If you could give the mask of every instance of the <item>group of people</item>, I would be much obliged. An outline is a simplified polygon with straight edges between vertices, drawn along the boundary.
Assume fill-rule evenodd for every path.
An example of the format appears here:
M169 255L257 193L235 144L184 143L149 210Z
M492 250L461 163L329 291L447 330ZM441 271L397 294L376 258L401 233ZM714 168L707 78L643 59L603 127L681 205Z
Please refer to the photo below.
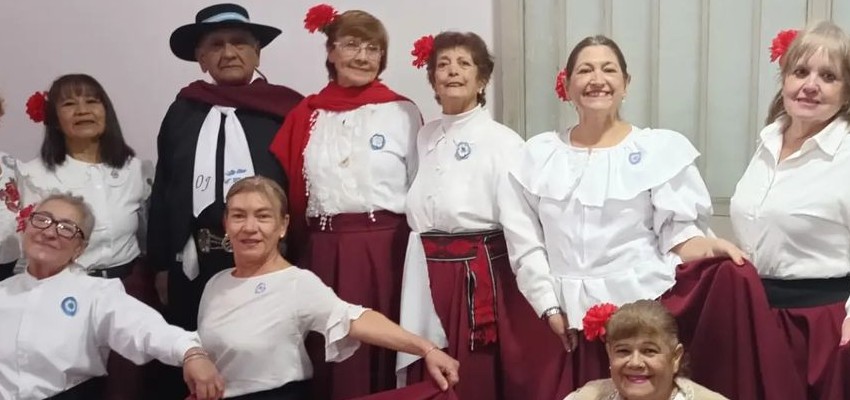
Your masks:
M365 11L316 6L307 13L305 28L326 35L328 85L310 97L268 82L258 69L261 50L281 33L277 28L250 22L247 10L233 3L206 7L170 36L171 51L180 59L197 63L213 82L196 81L181 89L162 121L155 170L139 160L124 141L114 106L101 84L86 74L64 75L53 82L43 103L44 138L39 158L23 163L1 153L0 291L0 399L232 398L237 399L722 399L850 399L850 324L845 303L850 295L850 189L841 183L850 162L850 36L826 21L799 32L779 59L781 83L754 155L731 200L735 238L716 238L708 227L711 197L695 164L697 149L678 131L635 127L618 114L631 82L625 55L611 38L591 35L571 49L560 83L578 115L577 125L537 135L528 140L491 118L484 95L496 63L483 40L475 33L443 32L416 41L414 65L424 67L443 116L424 125L416 103L388 88L379 78L387 64L388 34L380 20ZM594 330L584 327L600 302L622 306Z

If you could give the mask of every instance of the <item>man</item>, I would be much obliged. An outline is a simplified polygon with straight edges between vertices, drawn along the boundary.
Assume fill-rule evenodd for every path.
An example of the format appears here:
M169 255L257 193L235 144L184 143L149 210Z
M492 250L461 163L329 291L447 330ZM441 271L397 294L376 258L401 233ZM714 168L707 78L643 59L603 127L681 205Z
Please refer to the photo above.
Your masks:
M287 87L268 84L257 68L260 62L260 50L282 32L277 28L251 23L247 11L236 4L219 4L202 9L196 16L196 22L176 29L170 37L170 49L180 59L198 63L202 71L209 74L214 83L195 81L180 91L164 117L158 137L158 160L151 198L148 232L148 253L151 264L160 271L157 275L157 290L164 304L169 321L189 330L196 330L198 305L206 281L218 271L233 266L228 240L223 234L222 220L225 194L231 185L241 178L254 175L264 175L286 187L287 179L283 170L269 151L270 142L289 111L304 97ZM255 71L261 78L253 80Z

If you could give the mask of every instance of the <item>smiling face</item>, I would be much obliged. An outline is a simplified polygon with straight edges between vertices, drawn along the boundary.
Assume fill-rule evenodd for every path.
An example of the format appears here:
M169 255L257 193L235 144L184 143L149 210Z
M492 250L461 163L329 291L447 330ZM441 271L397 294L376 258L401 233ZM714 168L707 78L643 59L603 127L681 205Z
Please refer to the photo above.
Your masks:
M679 343L674 347L657 335L639 335L634 337L622 339L606 344L606 348L611 366L611 378L617 389L622 396L630 400L643 400L666 399L670 396L674 387L674 378L678 371L683 353L683 346Z
M76 93L67 93L55 102L56 112L60 128L65 137L66 141L97 141L104 132L106 125L106 111L103 102L93 94L94 91L89 89Z
M572 100L580 113L587 111L605 112L614 113L618 112L626 91L629 79L622 69L615 53L610 47L603 45L592 45L584 48L579 52L574 66L567 79L567 89Z
M83 223L83 215L76 207L64 201L58 200L48 200L40 204L33 213L33 218L49 217L52 223L45 228L38 228L28 219L23 234L23 250L30 265L37 265L44 269L57 272L65 267L83 252L86 244L82 234L77 234L69 238L58 234L57 223L63 223L60 229L68 230L72 227L80 228Z
M256 263L268 260L279 252L278 245L284 236L288 225L288 216L282 217L280 204L274 204L269 197L259 191L247 191L233 195L227 199L227 209L224 222L225 230L231 241L237 269L242 262Z
M479 78L478 68L469 50L464 47L453 47L441 51L436 58L433 87L438 98L444 106L454 103L464 103L463 111L470 109L477 104L478 94L487 83Z
M379 73L379 68L384 52L379 43L365 41L353 36L340 36L328 52L328 60L336 70L336 82L342 87L357 87L367 85L376 79Z
M789 116L795 121L808 123L825 124L829 122L848 101L847 94L848 77L842 76L841 71L836 62L832 61L824 50L820 49L806 59L800 59L796 65L792 66L790 73L784 77L782 92L783 105Z

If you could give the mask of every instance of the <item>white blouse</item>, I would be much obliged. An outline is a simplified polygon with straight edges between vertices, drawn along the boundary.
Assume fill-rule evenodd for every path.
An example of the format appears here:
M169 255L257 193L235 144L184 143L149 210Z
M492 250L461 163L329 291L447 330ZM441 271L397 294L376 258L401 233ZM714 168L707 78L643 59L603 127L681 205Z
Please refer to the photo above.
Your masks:
M75 264L53 276L39 280L25 271L0 283L0 386L0 399L43 399L69 389L91 378L106 375L106 362L110 348L138 365L155 358L169 365L179 366L186 351L200 345L197 335L167 324L158 312L126 294L120 281L89 277Z
M9 209L5 203L5 194L0 200L0 264L9 263L18 259L20 255L20 240L17 231L17 212ZM6 153L0 152L0 183L0 192L5 192L8 185L13 184L16 173L16 168L17 161L12 157Z
M409 184L416 172L415 136L421 124L421 118L418 108L410 101L397 101L388 103L364 105L354 110L344 112L318 111L304 154L305 161L304 170L309 195L307 217L328 216L344 213L361 213L383 210L399 213L404 212L405 198Z
M761 142L744 174L738 183L730 205L731 219L736 237L762 277L781 279L835 278L850 275L850 158L850 124L842 119L836 119L821 131L805 141L799 150L782 161L778 161L783 139L781 120L770 124L761 131Z
M419 164L418 172L407 196L407 219L412 230L408 243L403 276L400 325L406 329L430 340L442 348L447 344L447 338L434 308L423 245L419 233L438 231L454 233L483 231L497 229L516 230L514 221L524 219L522 205L512 193L509 187L507 170L520 158L523 140L517 133L493 120L486 108L477 107L467 112L456 115L443 115L440 120L430 122L421 129L417 140ZM399 383L404 384L404 369L420 357L399 352L397 359L397 372Z
M77 160L69 156L63 164L57 165L54 171L49 171L38 158L19 165L19 187L21 191L22 201L26 204L36 203L54 192L70 192L75 195L82 196L92 208L95 218L95 226L84 254L77 259L77 263L88 269L102 269L122 265L134 260L141 252L139 239L144 237L146 213L146 202L151 192L152 172L143 167L143 163L138 158L133 158L122 168L116 169L103 164L92 164Z
M699 154L687 139L676 131L634 128L625 139L612 148L577 148L570 144L570 131L542 133L528 141L520 166L511 172L517 195L523 198L530 213L526 221L530 226L521 231L525 235L535 234L533 238L522 237L507 231L509 250L522 256L518 261L518 286L538 313L551 306L553 294L567 315L571 327L581 329L581 320L591 306L604 302L620 305L640 299L656 299L674 284L675 266L681 261L670 249L691 238L707 234L711 210L710 195L694 163ZM534 258L525 262L522 257Z
M367 309L343 301L312 272L295 267L290 267L283 270L248 278L237 278L232 275L233 269L224 270L213 276L207 284L201 299L198 317L198 332L205 346L225 380L225 396L229 397L276 388L290 382L312 378L313 369L305 349L304 340L309 331L319 332L326 337L326 361L340 362L352 355L359 346L359 341L348 336L351 322L361 316Z

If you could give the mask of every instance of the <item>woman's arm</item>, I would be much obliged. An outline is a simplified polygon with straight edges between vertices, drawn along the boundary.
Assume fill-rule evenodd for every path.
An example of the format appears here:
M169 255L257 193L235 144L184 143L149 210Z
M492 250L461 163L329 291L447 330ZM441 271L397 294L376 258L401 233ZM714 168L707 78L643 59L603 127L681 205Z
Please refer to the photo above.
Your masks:
M459 379L458 373L459 363L442 351L433 343L409 332L394 323L378 312L367 310L357 319L352 321L349 334L353 338L369 344L402 352L419 355L424 359L428 371L442 390L446 390L457 383Z

